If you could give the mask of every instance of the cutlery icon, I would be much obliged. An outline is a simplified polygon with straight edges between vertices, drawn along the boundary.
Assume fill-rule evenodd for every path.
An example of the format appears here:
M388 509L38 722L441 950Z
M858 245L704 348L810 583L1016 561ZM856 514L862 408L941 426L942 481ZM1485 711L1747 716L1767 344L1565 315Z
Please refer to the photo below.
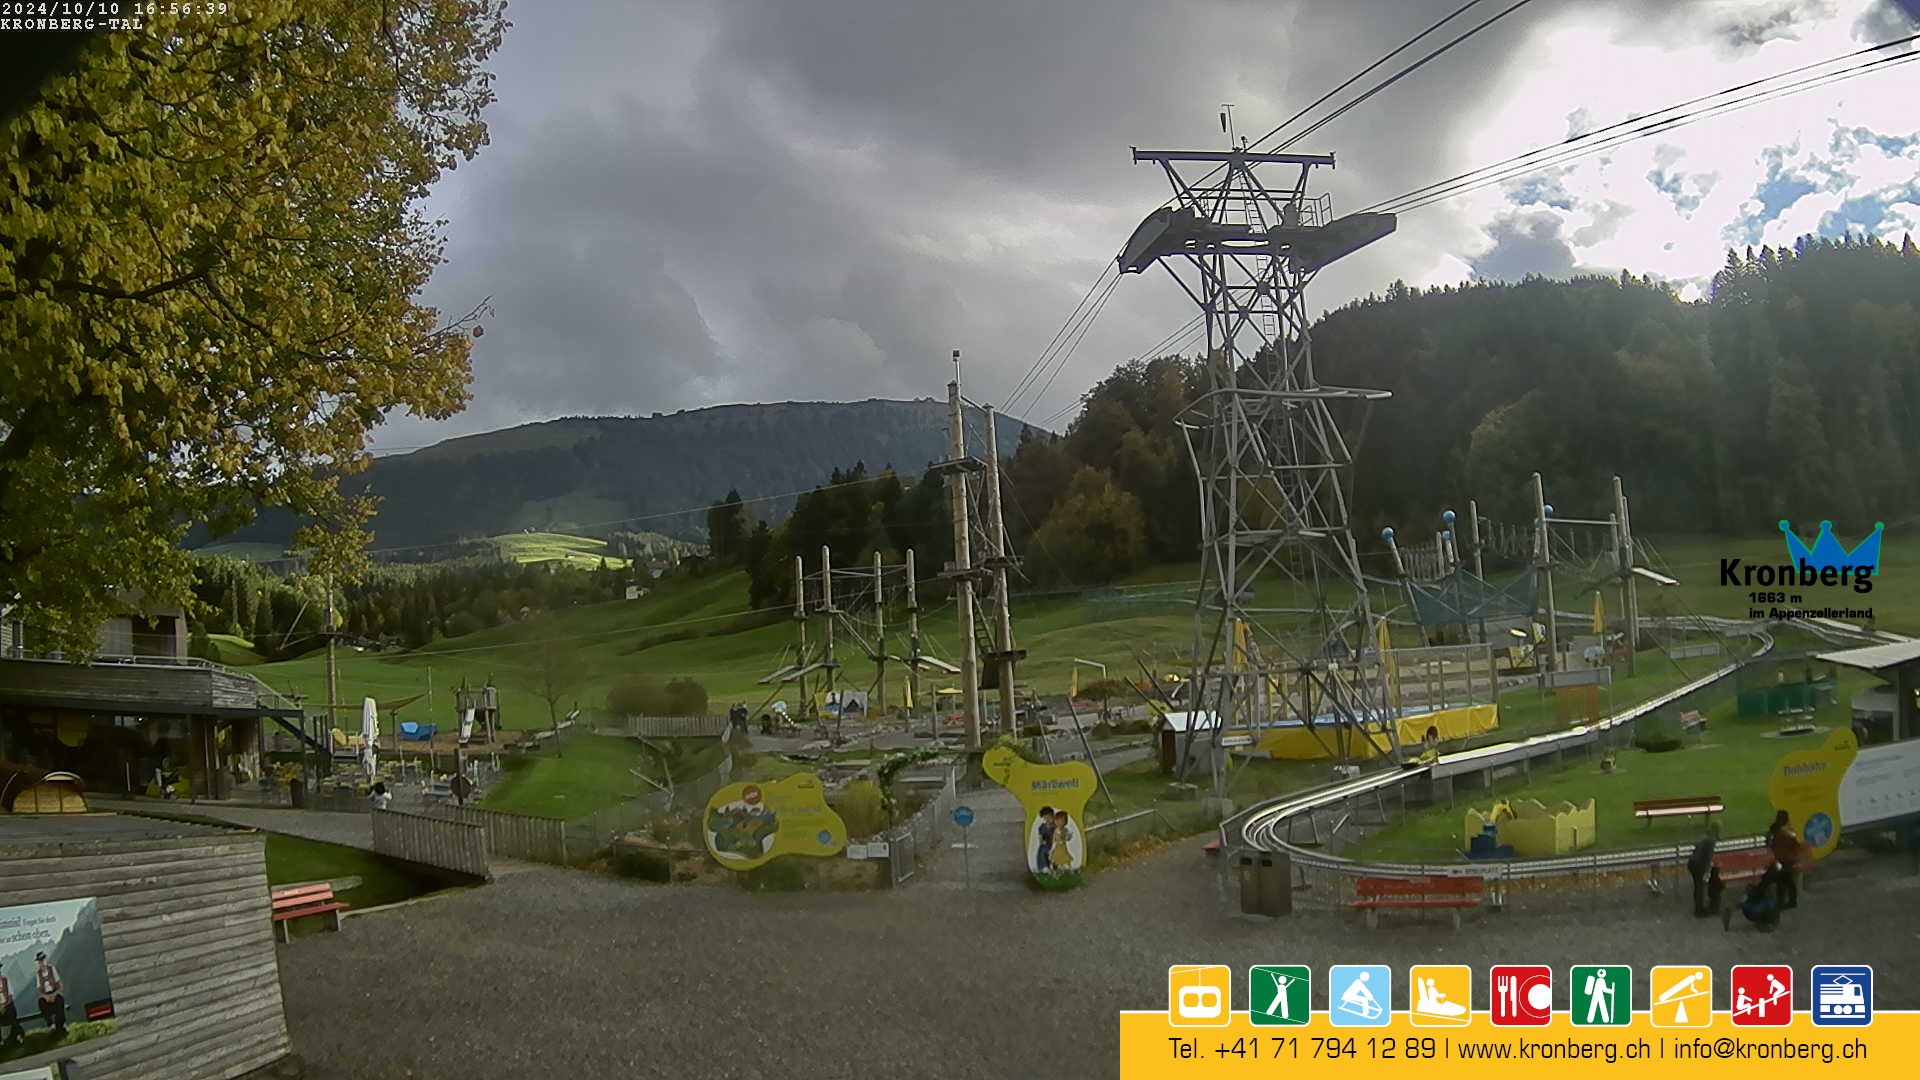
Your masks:
M1500 975L1495 978L1496 1008L1502 1012L1511 1015L1513 1011L1511 992L1513 988L1513 977L1505 975Z

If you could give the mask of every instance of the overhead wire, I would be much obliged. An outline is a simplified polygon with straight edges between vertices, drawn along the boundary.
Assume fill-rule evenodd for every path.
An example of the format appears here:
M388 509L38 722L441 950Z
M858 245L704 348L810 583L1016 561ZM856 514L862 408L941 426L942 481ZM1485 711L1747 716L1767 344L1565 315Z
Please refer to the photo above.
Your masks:
M1920 33L1831 57L1699 96L1482 166L1373 204L1362 212L1406 213L1495 183L1538 172L1634 141L1770 101L1919 59L1920 52L1900 53L1829 71L1820 70L1920 40Z

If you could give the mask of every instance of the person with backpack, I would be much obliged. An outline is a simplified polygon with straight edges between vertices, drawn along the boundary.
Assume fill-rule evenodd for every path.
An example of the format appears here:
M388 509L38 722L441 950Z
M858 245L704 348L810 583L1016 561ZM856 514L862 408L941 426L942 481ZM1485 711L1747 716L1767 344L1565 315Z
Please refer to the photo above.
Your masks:
M1762 933L1769 933L1776 929L1780 920L1780 906L1778 900L1779 880L1784 871L1782 865L1776 862L1749 888L1739 908L1742 915ZM1722 910L1723 931L1729 929L1734 908L1730 906Z

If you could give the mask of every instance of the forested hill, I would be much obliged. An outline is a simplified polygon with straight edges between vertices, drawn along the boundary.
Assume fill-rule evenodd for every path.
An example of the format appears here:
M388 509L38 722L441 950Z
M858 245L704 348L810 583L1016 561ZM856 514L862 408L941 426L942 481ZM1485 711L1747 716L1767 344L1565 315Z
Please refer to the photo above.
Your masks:
M705 507L732 488L748 497L803 490L824 482L834 469L863 461L871 472L890 465L908 477L946 456L946 402L927 399L914 401L806 402L728 405L643 418L569 418L454 439L412 453L380 458L365 473L342 482L350 490L370 489L383 499L372 527L378 549L432 543L531 529L595 533L594 525L701 506L696 512L613 525L699 540L706 526ZM280 543L289 542L296 524L285 514L264 514L251 526L223 539ZM1023 426L1007 418L997 426L1003 453L1012 454ZM978 453L981 414L969 411L970 441ZM755 512L777 520L787 504L756 504Z
M1312 332L1319 374L1326 382L1391 389L1394 399L1375 405L1358 446L1356 505L1365 524L1428 525L1439 508L1474 496L1488 513L1520 513L1529 474L1539 470L1567 510L1602 509L1610 475L1623 475L1633 501L1636 530L1762 532L1781 517L1832 518L1854 533L1908 513L1920 491L1920 249L1855 239L1731 254L1706 301L1684 303L1658 284L1631 277L1473 285L1425 291L1399 288L1328 314Z

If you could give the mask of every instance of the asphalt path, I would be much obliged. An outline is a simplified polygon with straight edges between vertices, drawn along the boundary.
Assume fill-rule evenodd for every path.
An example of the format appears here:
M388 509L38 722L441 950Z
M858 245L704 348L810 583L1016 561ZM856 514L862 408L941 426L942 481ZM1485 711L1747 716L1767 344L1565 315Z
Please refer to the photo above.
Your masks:
M1411 963L1472 964L1477 972L1476 1008L1486 1009L1485 968L1492 963L1548 963L1563 975L1571 963L1629 963L1636 969L1635 1007L1644 1008L1651 964L1704 963L1723 973L1734 962L1873 963L1879 1008L1920 1008L1920 879L1906 858L1836 858L1773 935L1690 917L1684 897L1618 890L1502 913L1472 913L1458 932L1444 918L1388 917L1372 932L1352 913L1320 906L1277 921L1242 916L1195 840L1099 876L1075 894L908 886L891 893L750 894L730 887L648 885L543 866L470 890L349 920L341 933L303 936L281 950L281 975L295 1050L317 1080L408 1077L483 1080L529 1077L1114 1077L1119 1010L1165 1008L1167 967L1174 964L1306 963L1313 967L1315 1007L1325 1008L1325 966L1338 962L1388 963L1397 973L1391 998L1405 1008L1404 968ZM1244 976L1237 977L1235 1008L1246 1008ZM1725 977L1716 980L1717 1007L1725 1009ZM1794 990L1804 1009L1804 973Z

